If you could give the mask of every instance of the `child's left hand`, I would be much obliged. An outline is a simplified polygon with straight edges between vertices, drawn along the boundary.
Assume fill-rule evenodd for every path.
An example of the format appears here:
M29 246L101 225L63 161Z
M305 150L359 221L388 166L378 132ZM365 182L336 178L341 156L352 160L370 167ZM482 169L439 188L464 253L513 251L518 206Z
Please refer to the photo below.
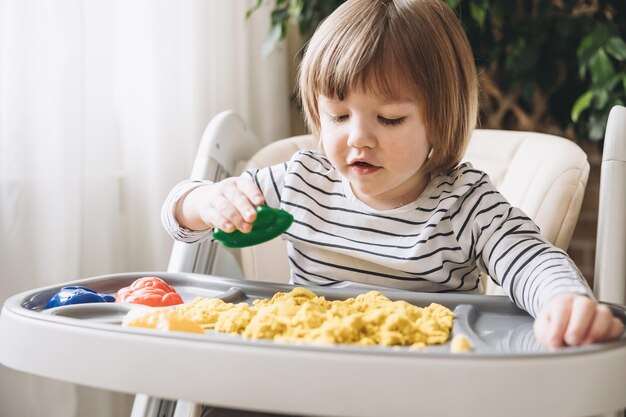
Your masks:
M537 317L534 324L535 335L542 345L549 348L555 348L563 346L573 346L608 341L616 339L622 335L624 327L621 321L613 316L608 306L599 304L589 297L576 294L562 294L552 298Z

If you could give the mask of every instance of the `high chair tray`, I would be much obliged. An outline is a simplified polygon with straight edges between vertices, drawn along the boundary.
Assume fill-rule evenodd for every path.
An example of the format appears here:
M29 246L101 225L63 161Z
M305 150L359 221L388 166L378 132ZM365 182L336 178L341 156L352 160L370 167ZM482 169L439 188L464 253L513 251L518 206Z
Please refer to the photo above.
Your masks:
M504 297L494 296L419 293L397 290L380 290L391 300L402 300L424 307L435 301L455 311L453 333L467 336L474 349L471 353L451 354L449 343L418 350L407 348L310 345L246 339L238 336L209 331L199 334L121 327L121 320L130 309L146 307L136 305L109 303L75 305L45 310L46 302L65 285L82 285L108 295L144 276L158 276L174 287L187 303L196 297L218 297L231 302L249 302L291 290L294 286L228 279L219 277L184 273L143 272L101 276L25 292L9 298L4 304L0 318L0 363L17 370L89 386L131 393L142 393L161 398L179 399L227 407L286 413L345 416L413 415L417 409L421 415L545 415L559 416L588 415L626 407L626 341L625 337L615 342L549 351L540 347L534 337L531 317ZM312 291L331 300L353 297L367 290L316 288ZM625 306L610 305L614 314L626 322ZM495 399L487 404L484 398L485 392Z

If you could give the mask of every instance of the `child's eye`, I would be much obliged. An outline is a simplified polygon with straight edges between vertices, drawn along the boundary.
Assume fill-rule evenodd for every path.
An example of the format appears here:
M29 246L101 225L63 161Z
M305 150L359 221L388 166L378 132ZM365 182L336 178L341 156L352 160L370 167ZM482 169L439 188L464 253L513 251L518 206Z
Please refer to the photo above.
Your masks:
M329 115L330 119L333 123L338 123L343 121L347 119L349 117L346 115Z
M387 118L380 116L378 116L379 123L390 126L400 125L405 119L405 117L403 117L392 119Z

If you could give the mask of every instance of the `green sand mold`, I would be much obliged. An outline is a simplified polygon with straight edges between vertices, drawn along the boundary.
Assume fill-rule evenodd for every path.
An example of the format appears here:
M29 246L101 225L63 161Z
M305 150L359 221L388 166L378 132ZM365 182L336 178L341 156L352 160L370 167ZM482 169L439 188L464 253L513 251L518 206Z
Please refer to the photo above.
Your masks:
M252 230L246 234L238 230L228 233L218 229L212 235L213 239L222 243L225 247L234 248L240 248L254 245L266 242L278 236L287 230L293 222L293 216L285 210L273 208L264 205L256 207L257 218L252 225Z

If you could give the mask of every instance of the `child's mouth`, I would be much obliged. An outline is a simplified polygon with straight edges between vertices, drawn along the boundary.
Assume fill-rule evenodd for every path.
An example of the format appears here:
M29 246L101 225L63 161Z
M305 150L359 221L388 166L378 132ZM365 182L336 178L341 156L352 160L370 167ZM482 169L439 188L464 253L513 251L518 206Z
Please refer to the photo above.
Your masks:
M376 166L364 161L356 161L352 163L351 162L350 166L354 172L360 175L372 173L378 170L380 167Z

